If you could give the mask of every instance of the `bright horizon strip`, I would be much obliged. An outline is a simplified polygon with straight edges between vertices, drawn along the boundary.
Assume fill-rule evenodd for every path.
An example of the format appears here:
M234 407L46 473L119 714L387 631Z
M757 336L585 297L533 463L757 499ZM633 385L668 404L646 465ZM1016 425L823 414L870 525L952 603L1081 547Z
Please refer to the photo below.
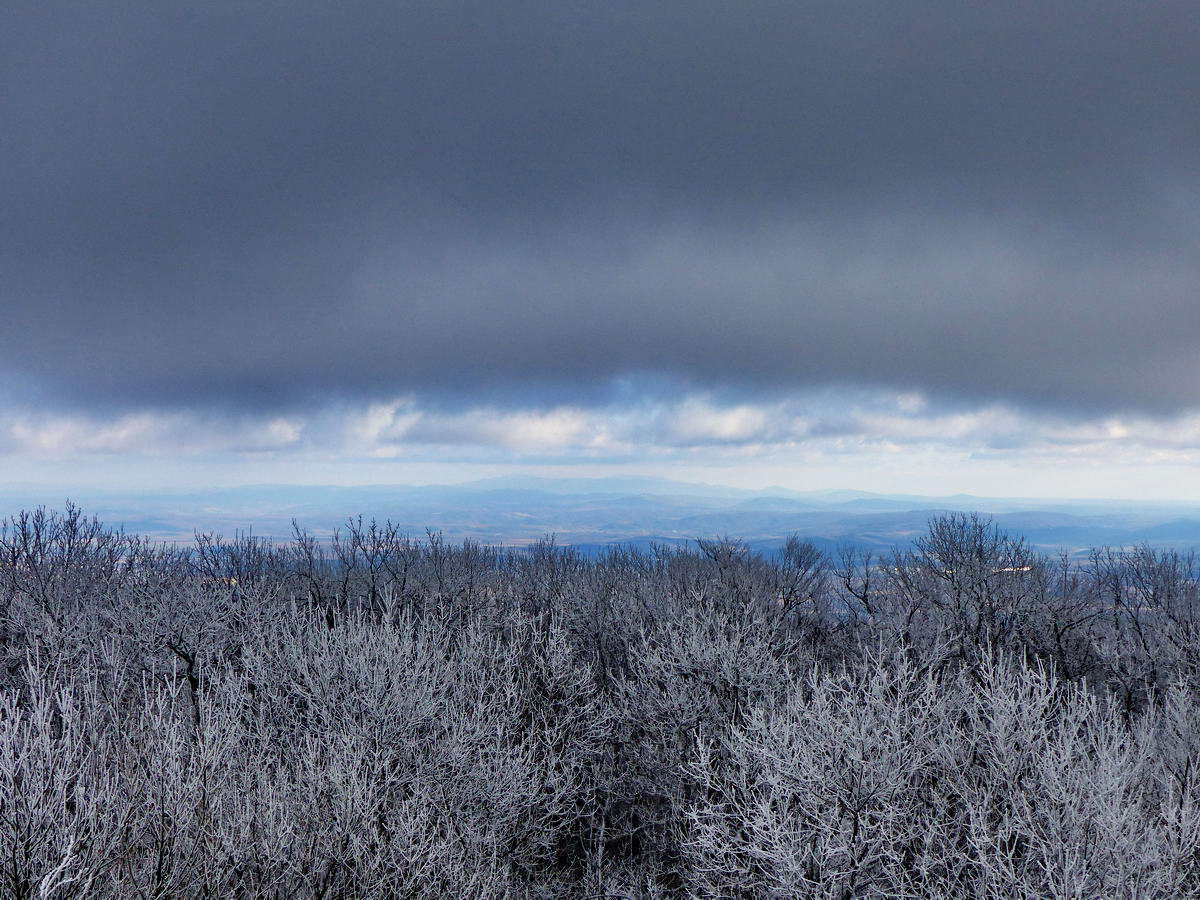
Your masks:
M798 490L841 488L935 496L962 493L999 497L1200 500L1200 414L1079 417L1025 411L999 404L973 406L941 404L911 392L860 391L792 396L756 402L746 396L727 401L704 393L638 404L436 408L410 395L387 402L318 407L278 415L143 411L106 416L0 409L0 489L158 489L259 484L450 484L512 472L567 477L644 475L757 489L775 486Z

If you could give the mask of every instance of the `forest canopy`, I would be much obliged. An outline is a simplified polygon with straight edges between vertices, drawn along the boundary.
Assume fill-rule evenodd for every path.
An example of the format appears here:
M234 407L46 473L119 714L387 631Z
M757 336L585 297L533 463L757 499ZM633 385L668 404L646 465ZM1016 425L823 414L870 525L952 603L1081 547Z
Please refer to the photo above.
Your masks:
M407 537L390 524L352 520L323 542L298 529L290 543L200 534L190 547L170 547L112 529L72 508L14 515L0 533L0 896L15 898L765 897L1180 897L1200 894L1200 596L1194 557L1146 548L1096 548L1086 560L1046 557L978 515L935 518L913 548L878 559L849 550L831 557L796 536L769 558L728 539L645 552L616 548L594 559L547 540L519 550Z

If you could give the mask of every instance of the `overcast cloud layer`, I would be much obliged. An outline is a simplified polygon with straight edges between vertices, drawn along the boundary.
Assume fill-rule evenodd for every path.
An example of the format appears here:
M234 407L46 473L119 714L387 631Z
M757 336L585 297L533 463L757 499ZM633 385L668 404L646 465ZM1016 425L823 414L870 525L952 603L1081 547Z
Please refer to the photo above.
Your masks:
M1200 9L1195 2L880 0L700 2L458 2L32 2L17 0L0 12L0 354L12 404L107 411L210 409L282 415L329 401L368 403L415 391L427 408L614 407L651 386L679 402L696 391L730 405L824 386L854 385L1069 415L1180 413L1200 406Z

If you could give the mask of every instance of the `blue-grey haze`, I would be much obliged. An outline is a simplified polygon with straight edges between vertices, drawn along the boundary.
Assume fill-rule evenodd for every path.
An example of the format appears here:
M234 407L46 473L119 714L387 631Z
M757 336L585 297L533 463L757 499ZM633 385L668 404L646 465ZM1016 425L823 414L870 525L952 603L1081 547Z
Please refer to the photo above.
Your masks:
M776 550L794 533L831 553L846 545L883 552L907 548L934 517L953 511L982 512L1014 536L1023 537L1042 552L1080 554L1099 546L1127 547L1137 544L1184 550L1200 547L1200 503L1137 503L1126 501L890 495L850 490L799 492L776 488L748 490L651 478L552 479L514 476L455 485L332 487L273 485L202 491L86 492L73 498L108 524L164 540L189 542L196 530L232 536L237 531L284 541L291 537L293 521L314 535L325 537L351 517L391 521L413 537L423 538L429 528L456 542L468 538L494 545L524 545L549 536L593 554L613 545L684 545L696 540L730 536L768 553ZM7 492L2 500L8 509L63 502L42 492Z

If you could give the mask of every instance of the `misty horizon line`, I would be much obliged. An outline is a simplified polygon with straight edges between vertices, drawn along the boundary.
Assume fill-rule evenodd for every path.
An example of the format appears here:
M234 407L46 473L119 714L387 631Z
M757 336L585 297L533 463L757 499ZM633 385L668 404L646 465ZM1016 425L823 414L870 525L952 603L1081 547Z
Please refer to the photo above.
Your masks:
M750 489L653 477L561 478L542 476L502 476L446 485L268 485L133 492L117 490L51 497L0 492L0 517L38 510L53 513L67 503L108 526L155 541L189 545L198 534L248 536L286 544L302 533L325 542L354 523L376 523L416 540L435 534L455 545L466 541L499 548L527 547L549 539L593 555L615 547L694 546L698 540L732 539L757 552L776 553L790 536L811 542L832 554L845 545L884 553L908 547L934 518L948 514L980 514L1043 552L1085 555L1090 548L1147 546L1184 551L1200 547L1200 502L1032 498L989 498L966 494L934 496L839 489L800 491L776 487Z
M765 497L803 497L813 499L840 497L925 500L972 500L1002 502L1109 504L1149 506L1200 505L1200 497L1134 497L1114 495L1090 496L1075 494L1020 494L979 493L968 490L937 492L895 490L868 490L844 484L825 488L794 488L778 484L750 487L717 481L684 479L652 475L541 475L505 474L456 480L321 482L253 480L235 484L201 483L184 487L160 486L129 488L111 488L77 484L56 488L60 503L71 501L72 495L173 497L205 493L226 494L241 492L288 490L303 491L326 491L474 489L497 490L578 487L595 487L602 494L637 494L639 489L651 495L664 493L651 487L710 490ZM0 497L48 494L50 490L40 486L0 487Z

